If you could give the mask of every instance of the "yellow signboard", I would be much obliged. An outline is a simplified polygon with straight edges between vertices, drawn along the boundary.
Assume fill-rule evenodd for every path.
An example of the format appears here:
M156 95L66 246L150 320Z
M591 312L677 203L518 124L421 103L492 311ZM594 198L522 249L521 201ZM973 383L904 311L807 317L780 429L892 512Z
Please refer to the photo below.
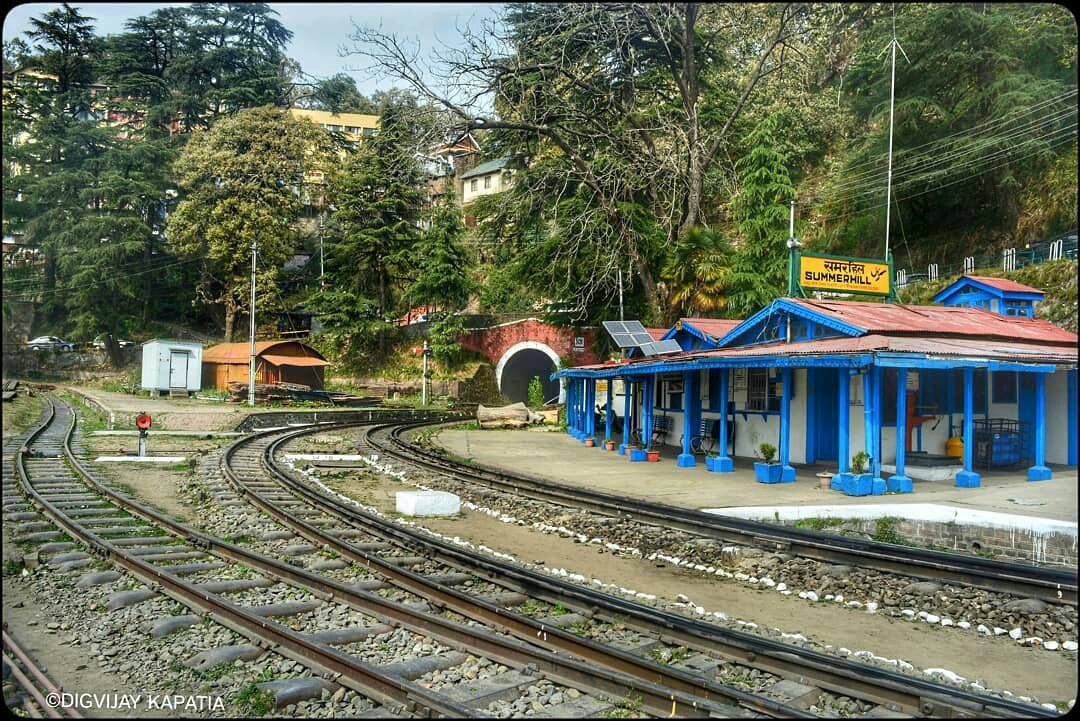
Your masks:
M890 276L889 265L884 262L867 261L859 259L824 256L799 255L798 284L805 288L830 291L882 295L890 295Z

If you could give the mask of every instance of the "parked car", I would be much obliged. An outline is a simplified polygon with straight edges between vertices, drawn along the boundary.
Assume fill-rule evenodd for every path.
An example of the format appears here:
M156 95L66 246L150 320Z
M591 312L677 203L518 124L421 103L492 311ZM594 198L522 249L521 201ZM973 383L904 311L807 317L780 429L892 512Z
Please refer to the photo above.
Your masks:
M69 342L55 336L41 336L26 342L25 348L36 351L43 350L50 350L62 352L73 351L76 344L73 342Z
M106 334L100 334L91 342L91 346L97 349L106 349ZM128 348L134 345L133 341L121 339L116 339L116 343L122 348Z

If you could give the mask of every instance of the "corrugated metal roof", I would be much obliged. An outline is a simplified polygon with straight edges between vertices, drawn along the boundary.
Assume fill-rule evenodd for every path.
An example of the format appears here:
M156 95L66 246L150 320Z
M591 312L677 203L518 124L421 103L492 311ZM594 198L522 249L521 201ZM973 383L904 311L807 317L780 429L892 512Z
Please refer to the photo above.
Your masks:
M815 300L797 298L791 301L817 312L823 313L863 329L868 333L903 334L926 334L934 340L942 337L957 336L1030 340L1035 342L1073 344L1078 342L1077 335L1041 319L1002 315L990 311L967 307L920 306L859 301Z
M312 367L329 365L328 361L318 358L307 356L292 356L265 354L257 357L276 366Z
M204 362L233 364L248 363L250 359L250 343L240 342L242 343L223 343L205 350L202 357ZM294 340L272 340L270 341L256 341L255 346L256 357L260 357L268 350L277 346L289 344L298 344L304 349L306 356L325 360L321 354L311 347Z
M742 320L721 319L707 318L696 318L688 317L679 319L684 324L689 324L711 337L718 340L740 324Z
M655 341L662 340L667 333L669 329L667 328L645 328L645 329L653 339Z
M501 158L485 162L462 174L462 179L467 179L473 177L485 175L500 170L506 166L510 160L510 156L505 156Z
M1045 295L1044 291L1005 278L965 275L964 277L998 289L1007 292L1036 293L1036 294Z

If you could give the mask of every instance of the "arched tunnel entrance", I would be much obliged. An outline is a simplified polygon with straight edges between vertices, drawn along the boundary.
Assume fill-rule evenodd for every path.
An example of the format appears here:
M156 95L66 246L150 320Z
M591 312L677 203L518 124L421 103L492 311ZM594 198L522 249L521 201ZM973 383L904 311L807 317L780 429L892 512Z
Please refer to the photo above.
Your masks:
M536 343L534 347L513 347L505 353L497 369L500 393L511 402L528 402L528 386L533 377L539 377L543 388L545 402L560 399L560 383L556 380L549 380L549 376L557 369L553 357L557 357L551 349Z

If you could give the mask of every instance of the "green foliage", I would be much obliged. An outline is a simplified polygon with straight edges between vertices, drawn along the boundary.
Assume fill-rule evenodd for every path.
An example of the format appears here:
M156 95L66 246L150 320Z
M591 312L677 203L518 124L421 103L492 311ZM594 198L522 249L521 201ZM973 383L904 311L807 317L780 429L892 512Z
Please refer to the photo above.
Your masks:
M759 450L762 458L765 463L771 463L775 455L777 449L774 445L767 443L763 443L759 445Z
M237 317L249 304L252 243L258 244L257 296L274 297L281 266L295 248L301 201L294 188L303 184L305 170L324 170L333 164L328 137L323 131L307 121L267 106L246 110L219 121L211 129L192 138L175 166L180 185L187 195L167 223L170 237L182 258L199 261L198 298L222 310L226 340L232 339Z
M887 516L876 520L875 525L875 532L871 535L871 539L875 541L900 545L913 545L905 538L897 532L896 527L901 519Z
M544 400L543 386L540 377L533 377L530 381L528 387L528 404L531 409L538 409L544 406Z
M457 315L445 315L431 325L429 336L430 344L434 357L449 366L459 363L464 357L463 349L457 340L464 331L464 319Z
M871 457L864 451L861 450L852 456L851 461L851 472L856 475L864 473L866 470L867 464Z
M695 226L676 245L661 274L667 285L672 309L678 315L693 316L717 311L727 305L726 282L732 259L732 247L718 232Z
M788 220L789 212L788 201L794 197L795 191L787 169L787 159L777 148L778 116L771 116L760 123L747 139L750 151L736 163L743 187L733 202L733 212L738 225L740 242L727 279L729 292L727 310L729 317L746 318L786 291Z
M467 303L471 287L468 277L468 266L466 256L461 244L464 228L459 209L449 205L440 205L433 212L430 226L416 246L416 255L420 258L417 277L409 289L409 295L414 303L440 307L444 311L458 310Z

